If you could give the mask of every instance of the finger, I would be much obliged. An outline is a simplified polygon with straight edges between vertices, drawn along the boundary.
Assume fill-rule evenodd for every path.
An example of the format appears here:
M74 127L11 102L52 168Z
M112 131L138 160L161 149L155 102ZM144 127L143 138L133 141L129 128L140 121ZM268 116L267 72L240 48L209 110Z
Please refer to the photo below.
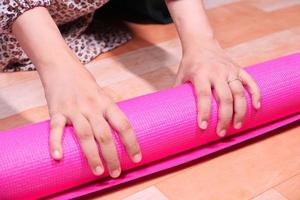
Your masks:
M239 77L243 84L246 85L249 90L250 93L252 98L252 105L255 107L253 108L259 109L261 106L260 99L261 97L260 90L256 82L255 81L246 71L242 70L240 71Z
M53 159L58 160L62 159L63 154L62 141L63 131L67 121L65 116L59 113L57 113L52 115L51 114L50 127L50 140L49 138L50 144L50 149L51 155Z
M236 80L229 83L229 85L233 96L234 102L234 128L239 129L241 128L246 112L247 108L246 98L245 97L244 88L242 84L239 80Z
M232 118L233 112L233 100L232 96L231 91L227 83L227 81L223 80L225 81L219 81L213 84L216 94L217 100L219 104L218 114L219 122L218 120L217 131L218 135L222 137L225 136L227 129L229 126Z
M84 154L86 157L89 165L95 175L101 175L104 171L103 165L100 158L98 148L96 143L94 137L92 130L88 121L83 115L79 114L76 115L69 118L71 119L71 120L79 141Z
M105 161L109 171L111 177L115 178L119 176L121 172L121 169L118 155L117 151L112 135L111 130L108 124L105 119L101 116L92 116L88 118L92 126L95 136L96 139L99 144L103 158Z
M201 77L196 80L193 81L193 84L195 88L195 92L197 97L198 119L198 124L200 128L204 130L207 129L210 115L211 105L211 85L209 81L205 81L205 78L201 78Z
M142 156L139 145L137 141L136 136L132 127L127 118L121 110L114 104L112 104L107 110L105 115L111 126L115 129L119 136L126 149L126 150L130 157L132 161L136 163L141 161L142 157Z

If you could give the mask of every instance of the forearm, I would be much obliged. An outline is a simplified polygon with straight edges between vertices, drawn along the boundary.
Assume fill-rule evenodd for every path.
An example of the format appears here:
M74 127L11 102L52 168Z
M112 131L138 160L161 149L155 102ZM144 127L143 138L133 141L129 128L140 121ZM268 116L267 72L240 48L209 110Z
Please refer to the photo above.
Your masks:
M187 52L192 51L194 47L205 46L203 45L211 44L214 40L214 36L213 31L211 27L207 18L203 4L202 0L166 0L166 3L177 29L182 44L183 52Z
M37 7L22 14L14 23L12 27L13 34L15 35L21 46L37 69L42 79L43 83L47 80L47 77L51 77L52 72L62 70L61 67L70 67L74 65L78 65L79 61L67 45L62 37L58 28L51 17L46 8L41 7Z

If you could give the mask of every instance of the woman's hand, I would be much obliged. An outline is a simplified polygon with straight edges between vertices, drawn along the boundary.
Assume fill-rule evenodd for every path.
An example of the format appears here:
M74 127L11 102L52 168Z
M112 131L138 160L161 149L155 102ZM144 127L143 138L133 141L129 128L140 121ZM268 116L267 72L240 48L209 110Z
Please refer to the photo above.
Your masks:
M116 148L109 125L111 125L118 134L128 153L133 162L137 162L141 161L141 155L139 146L132 128L126 117L117 106L103 91L97 84L93 77L84 67L80 65L62 68L57 71L53 70L49 71L44 81L45 88L45 92L51 118L50 144L51 154L53 158L58 160L62 158L63 154L62 141L63 130L66 124L70 123L73 125L80 144L91 168L95 175L100 175L105 171L99 155L98 144L109 171L112 177L119 177L121 170L119 160Z
M50 147L52 157L58 160L63 157L62 138L64 126L68 123L73 124L77 136L83 151L94 174L99 176L105 171L99 155L98 144L100 148L103 158L112 177L118 177L121 171L120 165L117 152L111 132L110 125L116 130L130 157L135 162L139 162L141 159L140 149L133 130L125 116L111 99L105 95L92 76L84 67L64 41L57 27L46 8L38 7L30 10L21 15L13 24L13 32L24 50L36 67L44 87L47 101L51 118Z
M260 106L260 93L257 85L250 75L236 64L227 56L214 38L214 34L204 8L203 1L199 0L165 0L177 29L182 44L183 56L177 78L176 85L187 81L192 82L195 88L198 99L198 121L200 129L207 129L211 104L212 88L214 89L216 98L219 104L218 114L219 120L217 127L217 132L220 136L224 136L233 116L234 128L241 128L246 111L246 101L244 91L244 86L248 86L247 87L252 96L252 104L257 110Z
M244 87L246 85L252 97L252 104L256 109L260 109L260 94L258 86L249 74L242 68L233 62L225 53L215 40L211 40L205 44L194 45L193 48L189 48L183 55L176 81L176 85L186 82L191 82L194 86L198 101L198 124L201 129L205 129L207 128L210 115L212 91L212 88L214 90L216 99L219 105L218 114L219 121L217 127L217 134L222 137L226 134L226 131L230 124L233 117L234 128L238 129L241 128L247 109Z

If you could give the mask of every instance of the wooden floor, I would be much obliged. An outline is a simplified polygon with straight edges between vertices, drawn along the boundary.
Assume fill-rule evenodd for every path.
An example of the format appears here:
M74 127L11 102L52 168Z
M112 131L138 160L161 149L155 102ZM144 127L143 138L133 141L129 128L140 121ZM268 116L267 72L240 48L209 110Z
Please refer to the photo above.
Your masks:
M159 200L180 200L184 199L193 200L205 199L214 200L242 200L246 199L261 200L300 200L300 123L298 122L275 131L266 136L210 156L171 170L118 187L90 195L82 199L113 200L117 199L136 200L152 199ZM218 39L227 52L240 65L245 66L271 59L294 52L300 51L300 0L206 0L209 18ZM123 46L100 56L86 67L94 74L99 84L117 101L166 88L172 86L180 59L180 47L174 25L139 25L130 23L129 26L134 34L134 39ZM11 74L0 74L0 131L47 119L48 115L42 88L36 72L22 72Z

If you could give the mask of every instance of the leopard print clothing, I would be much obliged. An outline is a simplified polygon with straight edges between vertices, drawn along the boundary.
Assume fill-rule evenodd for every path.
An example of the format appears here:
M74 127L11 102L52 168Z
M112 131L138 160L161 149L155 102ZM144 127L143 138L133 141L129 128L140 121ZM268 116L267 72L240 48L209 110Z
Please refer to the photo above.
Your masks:
M110 0L0 0L0 71L5 72L24 71L35 70L35 67L22 49L11 31L11 25L21 14L35 7L43 7L47 8L55 22L59 27L62 34L65 40L68 45L78 57L83 64L86 64L98 55L102 53L110 50L128 41L131 37L127 31L98 20L97 23L92 23L95 10L101 7Z

